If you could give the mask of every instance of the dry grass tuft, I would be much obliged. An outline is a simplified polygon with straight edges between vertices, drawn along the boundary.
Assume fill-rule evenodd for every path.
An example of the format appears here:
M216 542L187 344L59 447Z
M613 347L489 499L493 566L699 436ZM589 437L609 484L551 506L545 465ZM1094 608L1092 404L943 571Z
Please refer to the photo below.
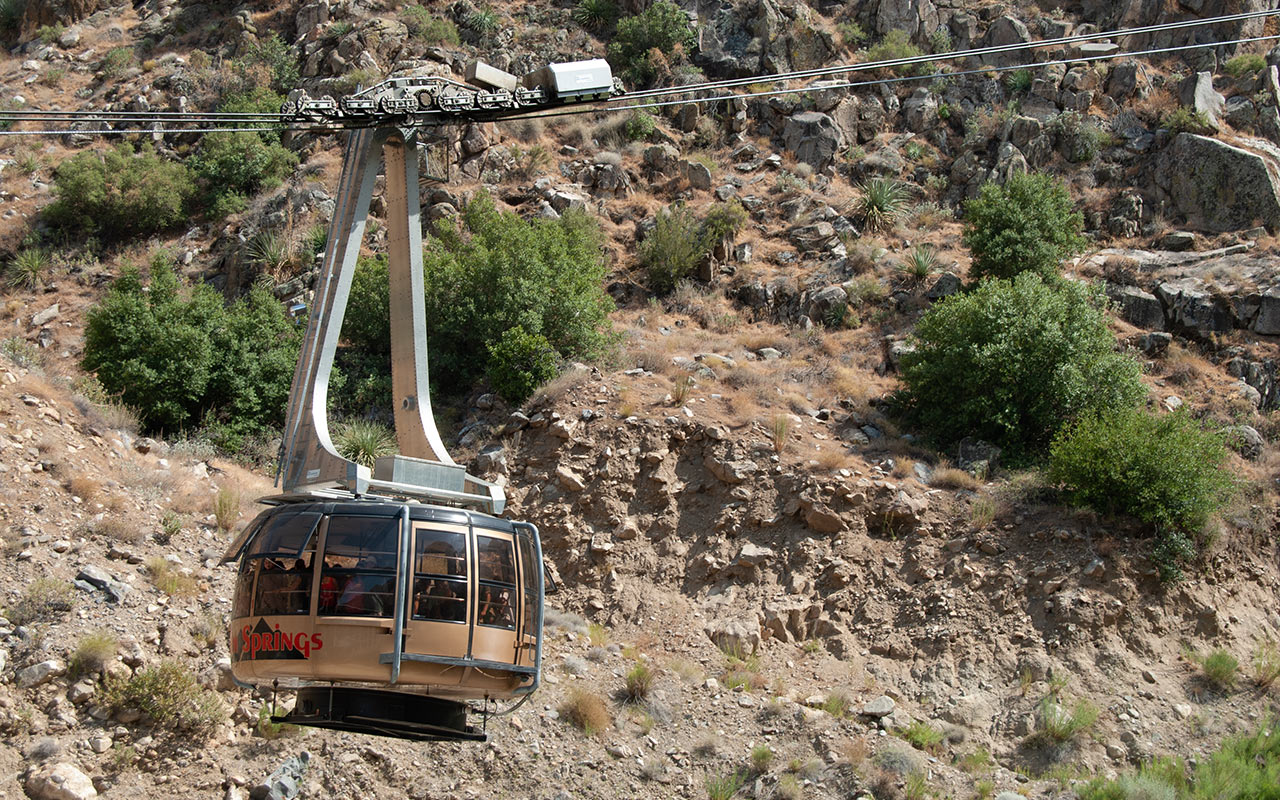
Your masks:
M92 524L91 531L93 535L126 544L140 544L145 537L146 526L138 519L132 515L105 514L101 519Z
M930 482L930 486L954 491L958 490L977 491L981 488L982 484L979 480L969 473L956 467L940 465L934 471Z
M65 487L73 496L81 498L83 501L90 502L96 499L99 495L102 489L101 483L95 479L85 476L70 478Z
M234 527L240 516L241 493L235 486L223 485L218 490L212 501L212 509L218 528L227 533Z
M605 700L598 695L582 688L575 688L570 690L558 709L561 716L588 736L593 736L602 731L610 725L612 720Z
M146 560L145 565L153 584L159 589L168 595L177 597L193 595L197 587L195 580L176 569L173 564L160 557L153 557Z
M585 383L591 376L587 371L572 369L563 373L537 389L531 397L525 404L527 408L536 408L556 403L568 393Z

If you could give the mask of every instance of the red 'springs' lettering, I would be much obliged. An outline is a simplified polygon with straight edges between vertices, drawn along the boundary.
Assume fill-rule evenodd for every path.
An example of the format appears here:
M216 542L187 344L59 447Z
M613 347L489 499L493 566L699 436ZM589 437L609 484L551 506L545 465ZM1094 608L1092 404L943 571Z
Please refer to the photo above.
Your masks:
M242 658L255 659L259 653L278 653L292 651L299 653L303 659L309 658L312 652L323 648L322 634L292 633L280 630L277 624L272 632L256 632L250 625L244 625L238 639L238 653Z

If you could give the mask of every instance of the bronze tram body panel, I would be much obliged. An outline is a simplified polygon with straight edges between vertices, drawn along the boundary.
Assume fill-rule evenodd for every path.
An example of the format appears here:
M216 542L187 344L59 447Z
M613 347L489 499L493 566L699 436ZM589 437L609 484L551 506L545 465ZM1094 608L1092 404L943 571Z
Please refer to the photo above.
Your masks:
M358 503L300 503L275 506L253 521L227 554L242 560L232 607L231 644L234 677L246 683L268 683L278 679L384 685L448 698L515 697L536 687L542 591L541 553L532 527L451 509L362 501ZM398 624L402 632L400 653L396 652L395 631ZM407 526L403 509L411 509Z

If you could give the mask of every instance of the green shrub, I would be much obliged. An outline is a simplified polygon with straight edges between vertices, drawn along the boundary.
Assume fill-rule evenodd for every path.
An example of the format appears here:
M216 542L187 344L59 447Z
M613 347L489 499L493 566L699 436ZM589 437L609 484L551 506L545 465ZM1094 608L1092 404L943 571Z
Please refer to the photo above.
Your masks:
M1253 53L1238 55L1228 60L1224 66L1224 71L1233 77L1240 78L1255 74L1267 66L1266 58L1260 54Z
M498 341L489 344L487 376L490 384L499 395L510 403L521 403L531 395L539 386L553 378L557 372L559 357L554 348L544 335L527 333L520 325L502 332Z
M854 21L846 21L837 24L836 28L839 35L844 46L852 50L860 47L869 39L868 35L861 25Z
M275 32L268 37L259 39L250 46L248 56L251 61L262 64L271 72L271 86L276 92L286 93L297 87L300 76L297 51Z
M1081 800L1280 800L1280 722L1269 718L1255 733L1230 737L1222 742L1218 750L1206 757L1198 758L1190 772L1182 759L1158 758L1141 768L1137 774L1125 775L1112 779L1096 778L1076 790Z
M198 179L207 204L214 216L235 207L237 198L241 208L245 198L262 189L278 185L297 165L297 155L275 142L265 141L259 133L242 131L223 131L204 134L199 151L191 160L191 170Z
M1186 413L1154 415L1138 409L1113 409L1112 414L1086 414L1055 438L1050 453L1050 478L1062 484L1070 501L1108 513L1129 514L1163 532L1198 532L1230 495L1233 480L1223 467L1229 453L1220 435L1205 430Z
M1065 158L1071 163L1087 163L1097 157L1104 141L1104 134L1095 123L1084 118L1078 111L1065 111L1053 118L1047 126L1048 130L1057 137Z
M211 735L223 718L222 704L216 692L199 685L191 671L176 662L166 661L154 667L140 670L128 679L110 678L104 682L103 703L113 710L136 709L143 712L153 724L170 732L203 739Z
M65 581L47 577L42 577L34 580L26 587L16 602L7 611L5 615L13 625L28 625L35 622L47 622L58 618L70 611L74 606L76 600L74 587Z
M1086 700L1079 700L1069 710L1052 697L1046 697L1041 701L1039 709L1040 726L1033 738L1054 743L1062 743L1070 741L1080 734L1090 729L1096 723L1099 713L1098 709Z
M487 7L483 7L469 13L463 22L467 28L480 35L487 36L496 32L499 26L498 18L495 12Z
M899 267L900 272L910 281L914 283L922 282L939 269L940 263L935 249L930 245L921 243L913 247Z
M192 195L192 176L184 165L166 161L145 144L135 153L127 143L113 149L99 152L81 152L57 167L54 174L53 190L56 198L45 210L46 219L56 227L112 240L156 233L188 221L186 207Z
M411 36L421 41L431 44L442 44L459 45L460 39L456 26L451 21L434 16L429 10L419 5L410 5L400 10L400 19L406 26Z
M51 45L58 41L59 38L65 30L64 26L59 23L54 25L44 25L37 29L36 35L44 45Z
M762 744L752 748L750 759L751 759L751 771L756 774L762 774L767 772L773 759L774 753L772 748L766 744Z
M488 359L476 356L491 353L489 345L499 343L505 331L519 326L528 334L543 337L559 356L568 359L593 359L603 354L611 341L608 319L613 303L602 287L606 269L599 226L584 211L569 211L557 220L526 221L511 213L498 212L489 196L483 194L465 207L458 221L439 226L426 244L424 260L428 329L434 375L443 377L442 388L460 390L488 370Z
M947 447L969 435L1003 447L1007 458L1016 463L1043 451L1064 423L1082 414L1132 407L1144 397L1138 362L1117 352L1100 294L1082 284L1044 280L1030 272L1011 281L986 280L970 293L949 297L933 305L918 322L913 338L916 349L902 356L902 378L905 388L895 399L906 420L921 427L935 442Z
M1014 175L1002 186L991 182L981 186L978 197L966 204L963 242L974 256L968 273L974 282L986 276L1010 278L1022 272L1033 271L1045 276L1056 274L1062 260L1080 252L1086 243L1082 236L1083 216L1075 208L1066 186L1051 176L1035 173Z
M129 68L133 66L136 60L133 50L127 47L116 47L108 51L101 62L100 71L105 82L113 82L119 80Z
M26 0L0 0L0 34L7 35L18 33L25 10Z
M701 225L690 211L682 205L676 205L658 214L655 227L646 237L638 249L638 260L647 273L651 290L660 295L669 292L682 280L693 274L709 252L702 235Z
M267 87L257 86L239 92L228 94L218 105L218 112L256 114L278 114L285 99L284 96ZM282 127L272 127L254 133L267 144L279 144Z
M1202 135L1209 135L1215 132L1216 128L1205 113L1184 106L1175 109L1162 116L1160 120L1160 126L1169 130L1173 136L1183 132Z
M147 430L175 432L198 421L219 423L220 446L237 449L238 439L281 424L297 353L299 333L267 289L256 286L246 297L229 305L208 284L199 284L186 293L169 264L159 260L152 265L150 286L145 288L136 269L127 269L112 287L105 299L88 313L82 368L97 375L107 392L138 411Z
M656 129L654 117L646 112L642 111L635 111L626 121L623 126L623 134L629 141L646 141L652 136Z
M912 43L908 34L899 28L890 31L877 43L870 48L867 53L868 61L873 62L889 61L917 57L923 55L921 49ZM904 77L918 75L925 75L933 72L933 65L927 62L896 66L891 69L895 74Z
M746 782L746 774L736 771L720 774L708 775L704 780L704 784L707 794L708 800L727 800L737 794Z
M696 34L685 12L669 0L658 0L640 14L624 18L618 22L614 36L608 47L608 58L615 71L634 86L647 86L658 76L660 68L653 51L663 56L671 56L679 49L691 49L696 41Z
M600 31L607 29L615 23L620 13L616 4L611 0L580 0L572 13L572 18L586 29Z
M1222 648L1217 648L1206 655L1195 658L1201 669L1205 680L1220 690L1230 689L1235 683L1239 666L1238 660L1228 651Z
M940 748L944 737L941 731L924 722L912 721L900 734L902 738L917 749L936 754Z

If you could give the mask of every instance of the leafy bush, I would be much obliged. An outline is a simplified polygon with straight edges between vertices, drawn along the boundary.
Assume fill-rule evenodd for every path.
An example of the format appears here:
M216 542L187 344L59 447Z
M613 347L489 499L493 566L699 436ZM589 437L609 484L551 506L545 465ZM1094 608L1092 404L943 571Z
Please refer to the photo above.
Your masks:
M266 288L255 287L248 296L229 305L208 284L200 284L185 293L171 266L160 260L152 265L151 285L145 288L136 269L127 269L113 285L106 298L88 313L82 368L95 373L107 391L138 411L147 430L176 432L197 421L218 423L219 446L236 450L243 438L282 423L298 346L298 331Z
M133 50L127 47L115 47L107 52L100 66L100 71L105 82L113 82L119 80L129 68L133 66L136 60Z
M1015 463L1042 451L1065 422L1092 411L1101 412L1134 406L1144 396L1137 361L1116 352L1100 295L1083 284L1043 280L1032 272L1010 281L986 280L974 291L940 300L919 320L913 337L915 348L901 359L904 390L895 398L906 420L923 428L938 444L948 446L969 435L1003 447L1008 458Z
M684 279L691 276L716 247L731 240L746 221L746 212L742 205L735 200L713 206L701 223L684 205L675 205L658 214L655 227L640 245L638 256L648 275L651 290L662 295L669 292Z
M868 39L868 35L861 25L852 20L843 22L837 24L836 28L845 47L852 49L856 49L862 46Z
M419 5L410 5L400 10L400 19L406 26L411 36L424 42L432 44L447 44L456 45L461 41L456 26L451 21L434 16L429 10Z
M489 359L487 373L489 382L496 392L507 401L514 403L523 402L541 385L556 376L559 359L554 348L544 335L527 333L520 325L503 332L499 340L488 345Z
M867 55L869 61L874 62L889 61L917 57L923 55L921 49L912 43L908 34L899 28L888 32L881 41L869 48ZM892 67L892 73L901 76L925 75L933 72L933 66L928 61Z
M1233 77L1240 78L1255 74L1267 66L1266 58L1260 54L1253 53L1238 55L1228 60L1224 66L1224 71Z
M1194 532L1201 529L1209 517L1228 499L1232 485L1231 477L1222 467L1229 454L1221 436L1207 431L1185 413L1154 415L1140 410L1120 408L1108 414L1086 414L1053 441L1050 458L1050 477L1063 485L1068 499L1106 513L1127 513L1161 531Z
M1202 135L1208 135L1213 133L1217 130L1205 112L1196 110L1186 107L1180 107L1163 115L1160 120L1160 126L1169 130L1173 136L1183 132Z
M623 134L629 141L646 141L651 137L656 129L654 117L646 112L642 111L635 111L626 121L623 126Z
M128 144L121 144L114 149L98 152L81 152L56 168L53 188L56 198L45 210L46 219L55 226L107 239L122 239L159 232L187 221L186 207L192 195L192 176L184 165L167 161L144 144L136 154Z
M340 425L335 432L333 442L339 455L364 466L372 468L377 458L398 453L395 433L384 425L372 420L356 419Z
M238 207L243 209L245 199L260 190L277 185L297 165L297 155L275 142L265 141L259 133L242 131L222 131L203 135L199 152L191 159L191 170L199 180L204 196L213 216L222 216Z
M489 346L501 342L504 332L519 325L527 334L543 337L559 356L569 359L591 359L602 355L609 344L608 314L614 307L602 284L606 269L598 224L583 211L569 211L559 219L526 221L513 214L499 212L484 194L467 205L457 222L438 226L425 248L425 275L428 329L435 375L445 377L444 387L461 390L487 369L493 358L476 358L491 352Z
M572 18L586 29L599 31L605 30L616 22L620 12L613 0L580 0L572 13Z
M640 14L624 18L618 22L614 36L608 47L608 58L615 70L630 83L636 86L648 86L659 74L659 64L655 59L655 52L662 56L671 56L679 50L692 48L696 41L696 34L685 12L669 0L658 0Z
M271 86L277 92L286 93L297 87L300 76L297 51L277 34L273 32L269 37L258 40L251 45L248 53L250 60L266 66L271 72Z
M142 711L153 724L174 733L192 736L202 739L212 734L223 717L222 705L215 691L200 686L190 671L176 662L166 661L154 667L140 670L128 679L110 678L104 683L103 697L105 705L114 710L135 709Z
M965 206L966 217L962 241L971 251L973 258L969 273L975 281L987 276L1010 278L1022 272L1033 271L1045 276L1056 274L1061 261L1082 250L1086 242L1081 235L1083 216L1075 209L1067 188L1059 181L1046 174L1015 174L1002 186L991 182L982 186L977 197Z

